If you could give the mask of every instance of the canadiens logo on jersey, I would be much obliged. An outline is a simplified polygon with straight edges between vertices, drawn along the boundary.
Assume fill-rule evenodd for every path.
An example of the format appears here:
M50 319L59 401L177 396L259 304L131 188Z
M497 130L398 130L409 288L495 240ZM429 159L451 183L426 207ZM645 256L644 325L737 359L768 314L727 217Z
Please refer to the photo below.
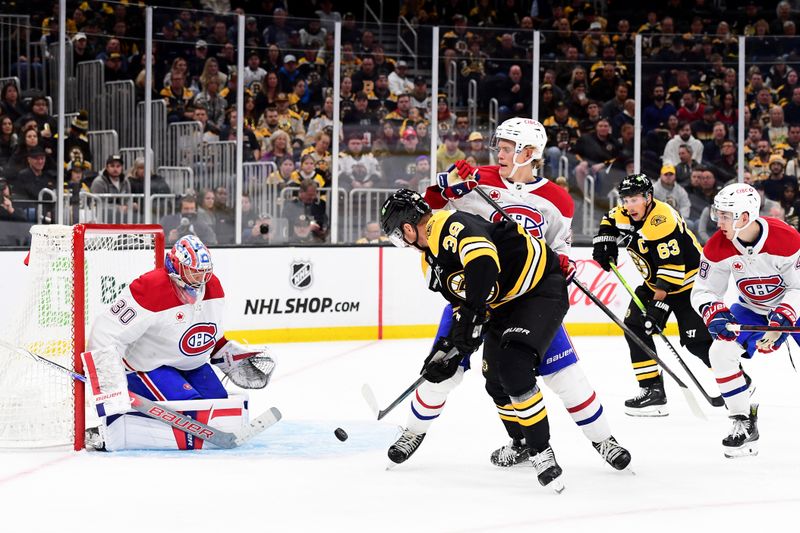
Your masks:
M215 323L201 323L193 325L186 330L181 337L179 343L179 348L184 355L192 357L200 355L212 349L216 343L216 339L217 327Z
M508 205L503 208L509 216L518 223L532 236L538 238L544 238L544 233L545 217L538 209L525 205ZM503 220L502 214L498 212L493 212L491 216L491 222L499 222Z
M783 294L785 290L784 280L779 274L765 277L744 278L737 281L737 286L741 293L745 295L754 302L759 303L767 302L777 298Z

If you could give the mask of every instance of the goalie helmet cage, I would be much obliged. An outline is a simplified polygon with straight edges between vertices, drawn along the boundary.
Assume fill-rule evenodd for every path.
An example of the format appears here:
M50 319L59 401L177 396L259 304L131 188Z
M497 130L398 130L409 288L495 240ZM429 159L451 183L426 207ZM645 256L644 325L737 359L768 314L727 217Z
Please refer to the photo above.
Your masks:
M83 372L80 354L85 350L86 336L93 317L116 301L119 294L128 284L141 274L164 265L164 233L160 225L132 225L79 224L74 226L44 225L31 227L32 241L27 261L25 294L1 337L15 345L48 358L79 373ZM83 450L86 415L84 385L20 354L0 349L0 448L29 448L72 445L75 450Z

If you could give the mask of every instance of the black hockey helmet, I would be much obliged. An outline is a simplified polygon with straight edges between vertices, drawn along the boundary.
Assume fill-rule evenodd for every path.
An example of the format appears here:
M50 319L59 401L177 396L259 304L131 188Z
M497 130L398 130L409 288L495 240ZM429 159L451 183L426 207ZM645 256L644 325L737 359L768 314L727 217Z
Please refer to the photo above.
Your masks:
M408 223L415 226L423 216L431 212L431 208L418 192L408 189L399 189L387 198L381 209L381 228L395 246L407 246L403 238L402 225Z
M620 197L622 198L639 194L648 195L652 198L654 190L652 182L644 173L625 176L617 187L617 191Z

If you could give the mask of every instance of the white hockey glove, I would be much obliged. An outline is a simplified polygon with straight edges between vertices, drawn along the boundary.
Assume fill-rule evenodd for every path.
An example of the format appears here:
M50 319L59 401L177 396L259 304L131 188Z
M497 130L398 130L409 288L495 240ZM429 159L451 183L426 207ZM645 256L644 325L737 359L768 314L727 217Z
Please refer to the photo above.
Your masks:
M218 367L231 382L244 389L260 389L267 386L275 367L275 362L268 354L265 349L253 350L234 341L228 340L222 348L213 355L210 362Z
M131 401L128 393L127 380L120 356L114 346L82 353L82 358L89 391L88 395L94 405L99 417L103 417L126 412L130 410Z

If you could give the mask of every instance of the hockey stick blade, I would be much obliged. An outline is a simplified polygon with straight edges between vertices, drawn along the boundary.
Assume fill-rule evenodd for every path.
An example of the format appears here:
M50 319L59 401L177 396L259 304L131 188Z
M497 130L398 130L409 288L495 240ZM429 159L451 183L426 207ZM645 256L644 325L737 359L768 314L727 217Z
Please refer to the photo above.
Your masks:
M361 392L364 399L373 415L378 419L379 412L380 410L374 393L372 389L369 385L365 383L362 386Z
M246 429L240 432L237 432L235 439L236 446L240 446L267 429L282 419L282 414L276 407L272 407L252 421Z

